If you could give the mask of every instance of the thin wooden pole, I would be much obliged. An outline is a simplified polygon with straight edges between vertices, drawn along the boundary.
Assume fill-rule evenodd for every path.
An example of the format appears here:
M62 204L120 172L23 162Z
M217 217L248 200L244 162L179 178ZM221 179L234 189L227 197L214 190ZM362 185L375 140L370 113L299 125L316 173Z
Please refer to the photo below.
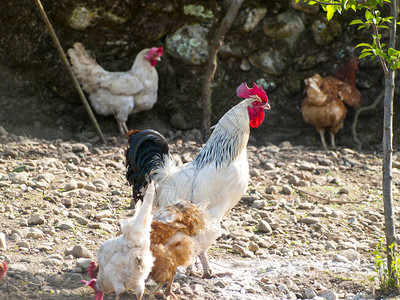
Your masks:
M69 63L65 53L49 20L40 0L35 0L37 6L49 32L57 49L61 59L65 65L72 80L74 85L77 90L80 97L92 122L96 129L103 143L107 144L106 140L96 119L83 92L77 79Z

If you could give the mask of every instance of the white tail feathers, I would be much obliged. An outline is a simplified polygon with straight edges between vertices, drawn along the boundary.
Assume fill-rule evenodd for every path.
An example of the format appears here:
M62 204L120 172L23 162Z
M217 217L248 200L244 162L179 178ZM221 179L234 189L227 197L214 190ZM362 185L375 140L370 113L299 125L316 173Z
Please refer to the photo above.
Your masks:
M67 51L71 58L71 60L78 61L81 63L89 65L92 64L97 64L95 60L88 55L84 47L81 43L74 43L73 48L72 48Z
M150 183L147 188L144 197L143 202L140 201L136 204L134 216L121 222L121 230L123 234L128 241L131 247L139 246L146 242L150 243L150 238L149 234L151 229L151 224L153 217L152 213L152 208L155 192L154 183ZM129 237L135 237L132 239Z
M77 77L82 85L83 89L87 92L94 92L97 90L98 86L97 82L94 78L98 79L99 76L104 75L105 71L101 66L97 64L96 60L90 57L81 43L74 43L73 48L68 50L68 54L70 58L74 72Z
M153 182L152 182L148 184L144 197L142 206L140 210L141 212L143 211L142 215L150 215L152 210L152 207L155 196L155 187Z
M177 168L176 163L172 156L167 154L163 156L163 165L153 171L152 172L150 177L152 177L156 182L160 182L164 179L171 175L176 169Z

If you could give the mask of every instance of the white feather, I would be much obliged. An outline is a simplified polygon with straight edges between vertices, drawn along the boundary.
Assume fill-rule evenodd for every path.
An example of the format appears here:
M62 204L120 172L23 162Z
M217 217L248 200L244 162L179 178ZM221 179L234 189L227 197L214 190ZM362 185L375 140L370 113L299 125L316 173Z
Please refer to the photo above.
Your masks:
M207 211L213 222L208 222L206 230L196 238L201 245L202 249L206 250L220 234L220 221L240 199L247 188L249 176L249 168L246 148L250 132L248 107L255 99L246 99L227 112L216 125L212 134L204 147L193 161L177 167L171 157L165 157L164 166L156 171L153 178L158 185L155 205L162 206L175 203L181 199L193 202L197 205L207 204Z
M82 44L76 42L73 48L68 50L73 69L83 88L89 95L89 99L96 112L103 115L114 115L117 121L126 122L130 114L145 110L151 109L157 101L158 79L158 74L155 68L144 58L149 49L143 49L136 57L131 69L125 72L110 72L105 70L93 59L87 54Z
M142 295L144 290L144 282L151 270L154 259L150 250L150 237L151 223L153 217L151 213L154 196L154 184L151 183L147 189L142 205L138 203L134 216L128 219L123 221L121 227L122 235L108 240L102 244L97 253L99 267L99 271L97 277L96 288L100 291L105 292L114 291L118 294L122 293L125 289L133 288L137 297Z

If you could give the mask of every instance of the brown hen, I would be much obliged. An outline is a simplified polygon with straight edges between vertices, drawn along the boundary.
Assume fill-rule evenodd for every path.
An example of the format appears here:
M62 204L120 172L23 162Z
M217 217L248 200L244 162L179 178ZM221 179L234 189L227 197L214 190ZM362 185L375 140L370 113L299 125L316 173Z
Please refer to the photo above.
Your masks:
M151 244L150 248L155 259L153 268L149 276L158 283L149 296L150 300L163 284L167 281L167 285L163 295L168 296L171 292L171 287L178 266L189 266L192 262L195 256L200 250L193 237L202 231L205 226L205 214L203 210L192 203L187 201L180 201L180 202L163 207L154 214L150 236Z
M345 104L354 107L359 107L361 100L361 92L355 87L356 75L358 68L358 58L353 58L343 67L331 76L323 78L318 73L309 78L305 79L306 86L303 92L303 97L301 110L305 122L315 127L320 136L323 147L327 150L324 134L326 129L330 129L331 145L335 149L335 135L343 126L347 111Z

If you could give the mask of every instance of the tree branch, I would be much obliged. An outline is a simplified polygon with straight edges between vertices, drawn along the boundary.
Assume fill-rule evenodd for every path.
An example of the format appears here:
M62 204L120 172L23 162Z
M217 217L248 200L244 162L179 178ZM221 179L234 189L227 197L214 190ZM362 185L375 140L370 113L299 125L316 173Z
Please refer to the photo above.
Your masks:
M219 27L216 31L210 47L210 51L208 63L205 75L204 74L203 88L201 98L203 109L202 130L204 139L209 135L211 123L211 93L211 83L214 77L217 66L217 55L221 46L223 43L224 37L227 32L230 28L244 0L232 0L231 4L224 18L221 22Z
M375 36L374 39L376 42L378 49L382 51L382 47L380 41L380 40L378 37L379 34L378 29L375 22L373 22L372 25ZM380 55L379 54L378 58L381 64L382 68L384 72L385 77L387 77L389 75L388 70L388 68L382 56ZM371 10L372 14L373 12L374 17L376 17L376 12Z
M307 4L312 5L308 3L312 2L311 1L321 5L332 5L341 6L341 3L324 2L323 1L313 0L308 0ZM365 0L360 0L355 2L358 4L364 4L368 2Z
M384 91L382 91L382 92L371 105L357 109L355 113L352 125L352 133L353 139L357 145L358 152L359 151L360 151L362 147L362 143L361 142L358 138L357 133L357 127L359 115L364 112L370 111L375 109L378 104L384 97Z
M321 200L329 203L346 204L356 204L360 203L365 200L354 201L340 200L335 200L327 198L322 197L311 193L300 189L295 186L292 186L297 192L313 197L319 200Z

